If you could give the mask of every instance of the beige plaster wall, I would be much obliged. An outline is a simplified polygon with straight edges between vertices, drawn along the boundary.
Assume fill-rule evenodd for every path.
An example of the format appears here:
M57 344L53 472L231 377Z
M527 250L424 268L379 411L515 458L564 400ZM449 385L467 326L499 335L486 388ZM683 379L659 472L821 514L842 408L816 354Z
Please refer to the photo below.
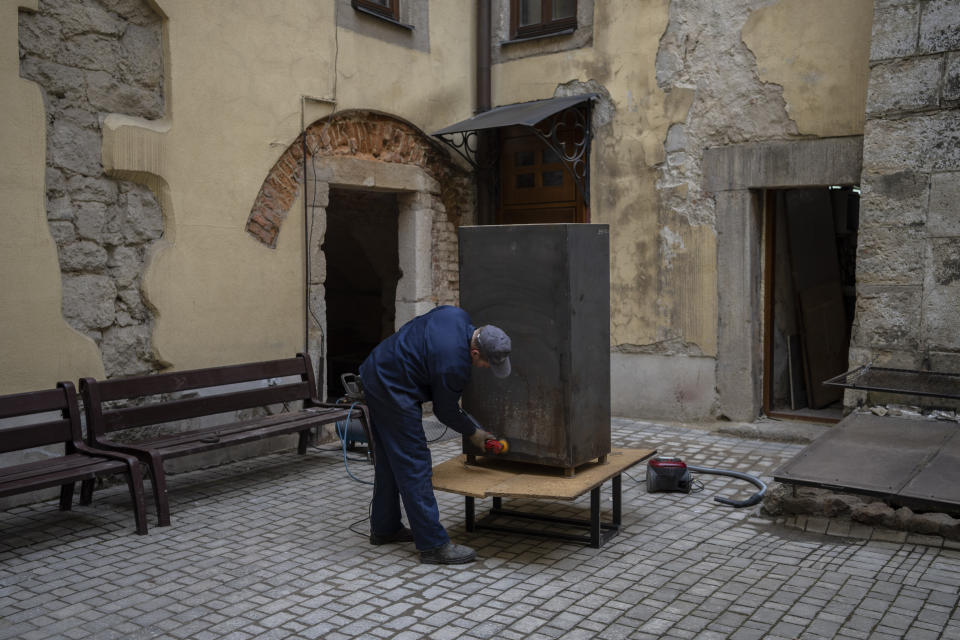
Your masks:
M37 9L36 0L0 0L0 115L0 148L5 150L0 159L0 218L4 225L0 240L0 363L0 393L12 393L52 387L60 380L75 380L84 375L103 376L103 366L96 346L93 341L70 328L61 314L61 282L56 250L47 221L44 188L46 142L43 100L38 86L19 77L18 33L17 8Z
M268 171L305 125L334 110L361 107L398 115L428 131L467 113L472 100L470 69L472 20L465 20L446 3L431 3L431 37L432 55L385 43L335 26L335 3L301 0L228 2L224 1L159 0L158 7L166 16L167 116L162 123L135 123L128 118L110 117L105 128L104 165L119 174L157 175L165 216L165 237L154 252L144 278L146 297L158 309L154 341L160 357L179 369L290 355L305 348L303 200L299 198L286 218L275 249L266 248L244 232L247 216ZM301 112L301 96L307 96L305 112Z
M475 103L475 49L476 15L475 3L471 2L429 2L430 51L426 53L388 43L347 29L340 29L337 34L339 53L337 60L337 109L359 108L377 110L404 118L428 134L438 129L473 115Z
M702 254L713 255L712 231L705 234L677 221L662 222L656 187L656 165L664 161L664 141L670 124L684 121L693 97L693 91L675 90L667 93L657 87L655 63L660 37L668 24L668 0L643 2L643 19L637 19L637 4L623 0L596 4L593 46L572 51L511 61L494 67L494 102L500 104L550 97L560 83L595 80L607 89L617 111L612 123L595 132L591 161L591 221L611 224L611 341L614 346L652 344L665 340L675 330L705 353L715 354L715 278L702 277L702 268L710 269L709 260L702 260ZM699 301L692 305L685 302L683 309L696 311L683 322L682 328L674 328L671 318L676 301L673 292L682 281L686 288L685 300ZM660 236L664 231L675 236L670 263L665 265L661 282Z
M165 192L160 197L165 219L164 239L157 244L144 276L144 294L157 311L154 344L161 358L179 369L290 355L302 349L304 332L302 204L291 212L287 230L275 250L266 249L243 232L249 209L269 168L300 129L300 95L325 95L333 79L323 62L333 60L332 39L320 38L304 24L331 25L332 9L323 2L241 3L164 0L156 4L165 16L166 116L161 123L134 123L128 118L109 117L105 125L103 159L107 172L138 172L159 177Z
M657 52L672 13L669 0L613 0L596 4L593 45L575 50L514 60L493 66L494 105L551 97L559 84L594 80L607 89L616 111L611 123L596 131L591 159L591 221L611 224L611 341L615 349L629 353L717 356L717 234L710 216L702 216L705 222L676 214L663 203L668 198L684 197L684 187L659 188L656 168L666 161L665 143L670 125L687 123L698 86L660 88L656 79ZM781 84L789 116L795 121L800 135L834 136L862 134L872 7L872 0L854 0L838 3L831 0L785 0L773 3L757 2L740 35L757 59L756 71L762 81ZM710 77L710 69L687 71L690 76ZM736 113L716 114L719 121L737 117ZM689 148L687 153L700 153L701 149Z
M742 38L757 58L758 74L763 81L782 85L787 112L796 123L799 133L824 137L862 134L864 128L873 10L873 0L783 0L752 12L742 31Z

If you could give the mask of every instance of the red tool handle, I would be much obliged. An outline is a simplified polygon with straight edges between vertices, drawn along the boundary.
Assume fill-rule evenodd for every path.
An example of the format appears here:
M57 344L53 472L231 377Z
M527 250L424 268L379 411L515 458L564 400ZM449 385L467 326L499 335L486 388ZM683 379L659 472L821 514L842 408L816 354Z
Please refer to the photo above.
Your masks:
M506 453L508 449L508 445L506 439L486 439L484 446L485 452L489 454L499 454Z

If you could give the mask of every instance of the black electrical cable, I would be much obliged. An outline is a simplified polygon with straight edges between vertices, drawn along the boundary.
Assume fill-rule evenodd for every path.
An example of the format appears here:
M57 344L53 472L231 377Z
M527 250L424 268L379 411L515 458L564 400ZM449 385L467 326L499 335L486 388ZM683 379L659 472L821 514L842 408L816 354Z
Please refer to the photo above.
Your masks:
M738 478L750 482L759 488L760 490L745 500L736 501L716 496L713 499L717 502L739 508L752 506L758 503L763 499L767 487L760 479L752 475L735 471L717 469L693 466L688 465L687 468L692 472L728 476Z
M368 507L368 513L367 517L361 519L350 524L348 527L349 530L359 535L364 536L368 536L370 532L364 532L356 530L354 527L359 524L371 519L372 511L372 497Z

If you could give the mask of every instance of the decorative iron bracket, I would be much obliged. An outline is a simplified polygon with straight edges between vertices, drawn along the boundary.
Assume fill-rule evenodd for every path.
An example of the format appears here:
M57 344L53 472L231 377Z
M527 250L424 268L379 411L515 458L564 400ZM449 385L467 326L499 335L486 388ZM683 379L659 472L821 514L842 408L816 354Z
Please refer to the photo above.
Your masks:
M497 166L499 155L495 135L488 136L490 147L488 154L487 162L481 165L477 158L479 150L479 136L477 130L453 133L436 136L470 164L477 171L490 170Z
M592 114L592 102L587 100L583 109L576 105L567 108L558 115L551 118L552 124L545 133L536 125L530 127L540 139L562 159L564 166L572 177L576 187L585 204L589 205L589 155L591 136L590 126ZM572 141L565 142L563 138L568 129L573 129ZM573 146L571 153L567 153L567 148Z
M495 168L499 162L498 136L494 133L502 126L520 126L530 130L561 159L563 165L572 178L579 196L589 206L589 155L592 137L591 122L593 104L590 98L555 113L532 125L524 122L504 122L496 126L486 125L480 131L489 131L487 158L482 164L478 159L480 138L478 130L470 130L434 135L464 159L477 171L487 171Z

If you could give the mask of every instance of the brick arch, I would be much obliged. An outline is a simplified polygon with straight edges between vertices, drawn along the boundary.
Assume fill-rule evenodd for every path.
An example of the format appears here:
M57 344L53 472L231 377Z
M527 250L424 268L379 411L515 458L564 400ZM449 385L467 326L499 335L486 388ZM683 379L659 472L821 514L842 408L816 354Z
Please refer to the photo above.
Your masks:
M332 115L312 123L284 152L269 172L260 189L247 220L246 231L263 244L275 249L280 229L303 184L304 146L308 160L315 157L348 156L383 162L417 165L441 185L441 197L453 225L458 227L461 216L463 181L467 179L467 173L452 163L448 154L439 144L407 121L381 113L365 110L349 110Z

